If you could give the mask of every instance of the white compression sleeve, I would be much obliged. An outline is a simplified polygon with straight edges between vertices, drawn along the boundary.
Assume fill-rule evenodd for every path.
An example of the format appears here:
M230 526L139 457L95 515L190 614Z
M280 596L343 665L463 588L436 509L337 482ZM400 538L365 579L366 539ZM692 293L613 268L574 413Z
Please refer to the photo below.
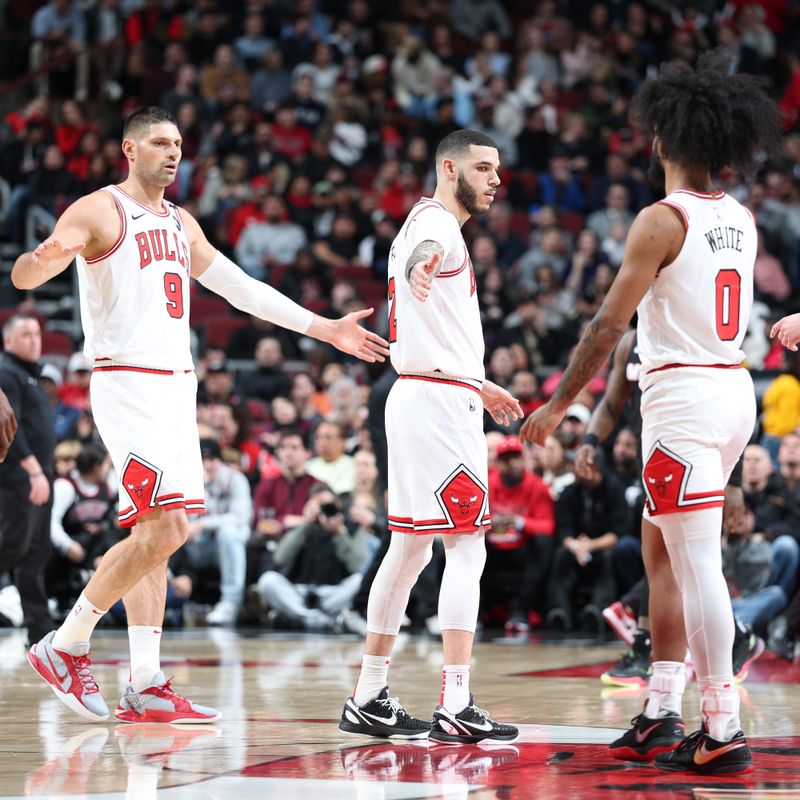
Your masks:
M306 333L312 322L313 313L299 305L272 287L249 276L228 258L218 251L208 269L197 279L199 283L225 299L235 307L248 313L299 333Z

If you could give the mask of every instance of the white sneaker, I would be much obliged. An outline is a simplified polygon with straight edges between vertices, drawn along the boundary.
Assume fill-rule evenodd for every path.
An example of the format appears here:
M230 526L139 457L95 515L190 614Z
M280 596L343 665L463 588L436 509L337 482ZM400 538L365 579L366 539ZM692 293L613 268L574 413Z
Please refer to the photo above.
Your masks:
M238 604L228 601L219 601L205 619L208 625L233 625L237 621L239 610Z

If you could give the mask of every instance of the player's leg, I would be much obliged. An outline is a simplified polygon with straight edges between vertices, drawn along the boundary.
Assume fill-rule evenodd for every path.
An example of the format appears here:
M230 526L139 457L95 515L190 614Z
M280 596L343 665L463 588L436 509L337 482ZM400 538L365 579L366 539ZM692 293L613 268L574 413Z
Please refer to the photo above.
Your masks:
M408 715L396 699L388 695L388 674L393 647L407 606L410 593L418 577L432 557L433 535L392 532L390 545L372 584L367 607L367 632L361 668L352 697L345 704L339 726L342 731L380 737L425 738L431 725Z
M480 597L480 579L486 559L485 536L482 530L477 533L444 535L446 562L439 598L439 618L442 629L444 663L440 704L434 711L430 739L441 742L472 744L482 741L511 743L518 738L519 733L516 727L496 722L483 710L475 706L469 686L472 650Z

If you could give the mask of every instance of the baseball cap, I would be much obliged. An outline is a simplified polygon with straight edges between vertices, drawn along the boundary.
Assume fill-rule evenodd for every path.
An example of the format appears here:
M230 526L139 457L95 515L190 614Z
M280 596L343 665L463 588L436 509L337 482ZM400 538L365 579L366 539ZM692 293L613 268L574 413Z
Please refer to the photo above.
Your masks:
M211 458L222 459L222 452L219 444L215 439L209 438L202 438L200 441L201 458Z
M523 451L523 444L517 436L505 436L498 444L496 450L496 455L499 457L508 454L521 454Z
M591 412L584 404L574 403L568 407L565 415L565 419L572 418L577 420L585 425L589 422L591 416Z
M70 358L68 364L68 371L73 372L84 371L88 372L92 371L92 365L88 358L81 352L75 352Z
M42 365L40 372L40 379L47 379L53 382L57 387L62 385L63 380L60 369L55 365L51 363L46 363Z
M214 359L208 363L207 368L207 373L221 373L229 371L225 360L221 359Z

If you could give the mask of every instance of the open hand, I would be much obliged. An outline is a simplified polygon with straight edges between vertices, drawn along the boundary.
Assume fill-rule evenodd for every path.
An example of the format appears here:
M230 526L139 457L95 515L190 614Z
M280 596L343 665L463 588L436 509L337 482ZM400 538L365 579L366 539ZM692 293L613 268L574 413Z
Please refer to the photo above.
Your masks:
M373 313L374 309L370 308L354 312L334 321L334 329L329 339L330 343L343 352L353 355L369 363L383 362L389 354L389 347L388 342L376 334L362 327L359 322Z
M558 426L563 418L565 412L553 409L549 402L531 413L521 428L519 435L523 441L529 441L539 445L544 445L547 438Z
M442 256L438 253L433 253L430 258L426 261L419 262L413 266L409 274L409 281L410 287L413 297L422 302L426 301L431 289L432 280L438 271L438 266Z
M779 320L772 328L770 332L770 338L777 338L783 346L792 351L797 351L800 340L800 314L793 314Z
M40 244L37 247L32 253L34 263L45 265L62 261L65 259L71 259L85 248L85 242L62 242L59 238L50 237Z
M481 392L481 397L485 409L497 424L508 426L514 421L522 418L524 414L518 400L511 395L507 390L485 379Z

